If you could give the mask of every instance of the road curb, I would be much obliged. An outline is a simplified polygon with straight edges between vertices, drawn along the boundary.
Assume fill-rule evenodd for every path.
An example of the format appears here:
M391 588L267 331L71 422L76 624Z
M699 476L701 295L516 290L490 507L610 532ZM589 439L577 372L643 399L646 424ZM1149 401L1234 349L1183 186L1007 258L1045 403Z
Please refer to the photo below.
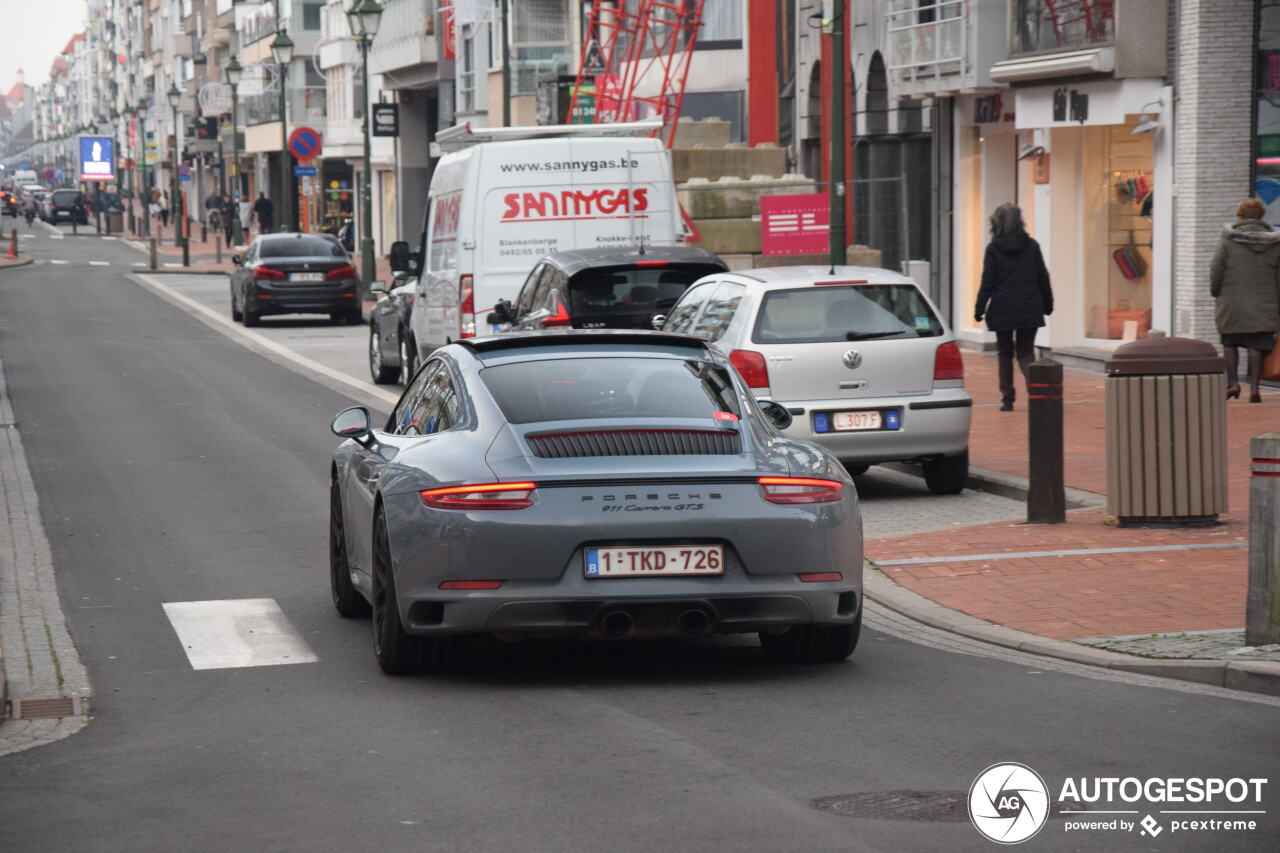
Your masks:
M1051 639L999 625L945 606L905 588L895 582L868 560L864 581L865 595L886 608L926 625L983 642L1032 654L1113 670L1168 678L1275 696L1280 696L1280 662L1195 659L1161 659L1145 658L1083 646L1071 642Z
M11 262L0 264L0 270L22 267L33 264L36 260L33 258L27 258L25 259L21 259Z
M1026 501L1029 491L1029 485L1026 479L1002 472L971 466L966 484L966 488L1020 501ZM1101 507L1106 505L1106 496L1083 490L1067 487L1065 491L1065 504L1067 509L1077 509ZM909 463L885 463L884 467L915 476L923 476L920 465Z

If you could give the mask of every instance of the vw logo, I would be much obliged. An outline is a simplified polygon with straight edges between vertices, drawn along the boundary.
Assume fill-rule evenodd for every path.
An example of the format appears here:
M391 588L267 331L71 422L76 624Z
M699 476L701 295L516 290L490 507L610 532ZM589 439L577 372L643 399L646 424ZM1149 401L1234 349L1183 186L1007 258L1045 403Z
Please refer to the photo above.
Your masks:
M851 349L845 352L841 358L845 366L851 369L856 369L862 364L862 356L859 351Z

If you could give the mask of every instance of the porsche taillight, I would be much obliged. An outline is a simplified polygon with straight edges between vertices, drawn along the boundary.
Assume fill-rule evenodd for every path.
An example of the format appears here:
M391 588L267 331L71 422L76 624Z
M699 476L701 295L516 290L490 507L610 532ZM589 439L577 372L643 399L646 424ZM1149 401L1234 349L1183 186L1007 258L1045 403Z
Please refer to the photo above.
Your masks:
M420 491L420 498L426 506L441 509L507 510L532 507L536 483L530 482L515 482L462 485Z
M839 481L811 478L777 477L761 477L758 482L767 501L777 504L803 504L833 502L841 500L843 496L843 484Z
M471 338L476 336L476 327L473 279L472 274L467 274L460 277L459 290L459 307L461 316L460 320L461 324L460 337L465 338Z

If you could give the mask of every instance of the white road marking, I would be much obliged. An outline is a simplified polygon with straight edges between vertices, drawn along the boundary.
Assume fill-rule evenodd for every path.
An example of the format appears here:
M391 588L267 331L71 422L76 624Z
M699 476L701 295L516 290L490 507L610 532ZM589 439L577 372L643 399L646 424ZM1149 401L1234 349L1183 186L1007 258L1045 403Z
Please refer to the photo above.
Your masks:
M113 236L103 236L101 239L108 241L113 241L117 240L117 238Z
M162 265L167 268L179 268L183 265L179 263L172 263L166 262Z
M318 658L309 648L273 599L242 599L164 603L163 607L180 641L193 669L219 669L317 662Z
M244 344L265 350L302 368L305 373L322 375L364 395L393 405L399 401L400 395L361 381L347 374L304 356L264 335L242 327L230 320L226 313L216 311L180 293L170 285L164 284L158 278L145 275L130 275L132 280L174 304L179 306L211 327Z
M89 265L96 266L109 266L111 262L105 261L88 261Z
M64 265L70 263L66 260L53 259L49 263L56 265Z
M147 262L133 262L132 266L137 267L143 267L147 266Z

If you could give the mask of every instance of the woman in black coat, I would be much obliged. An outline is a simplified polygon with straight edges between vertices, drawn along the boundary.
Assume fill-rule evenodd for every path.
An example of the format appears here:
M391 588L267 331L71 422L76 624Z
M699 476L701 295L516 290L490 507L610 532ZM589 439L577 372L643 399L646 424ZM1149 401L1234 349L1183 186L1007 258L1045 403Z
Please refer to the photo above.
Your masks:
M1012 365L1015 354L1024 378L1034 357L1034 345L1037 329L1045 325L1045 316L1053 312L1053 296L1048 272L1038 243L1027 234L1019 206L1004 203L990 217L992 239L985 251L981 284L975 308L975 321L981 322L985 316L988 329L996 333L1002 411L1011 411L1016 397Z

